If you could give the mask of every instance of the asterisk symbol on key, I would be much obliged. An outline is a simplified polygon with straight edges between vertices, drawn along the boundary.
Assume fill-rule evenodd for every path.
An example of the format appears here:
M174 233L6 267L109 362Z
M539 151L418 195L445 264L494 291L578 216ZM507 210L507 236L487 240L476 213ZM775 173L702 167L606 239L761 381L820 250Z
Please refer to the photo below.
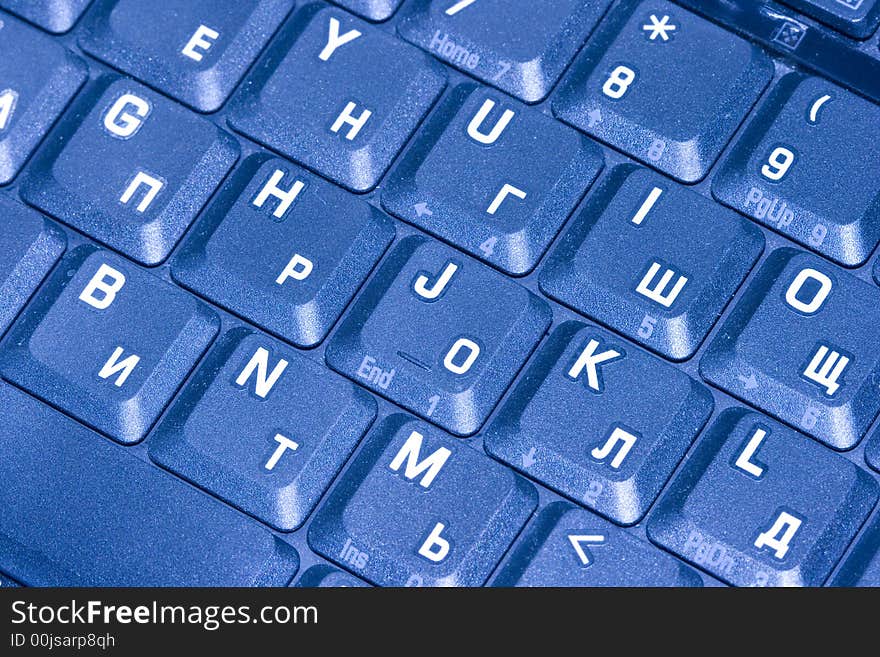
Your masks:
M643 31L650 32L648 36L649 40L656 40L658 36L664 41L668 41L670 37L669 33L677 29L676 25L669 23L670 19L669 15L664 15L660 20L653 14L649 16L650 24L646 24L642 26Z

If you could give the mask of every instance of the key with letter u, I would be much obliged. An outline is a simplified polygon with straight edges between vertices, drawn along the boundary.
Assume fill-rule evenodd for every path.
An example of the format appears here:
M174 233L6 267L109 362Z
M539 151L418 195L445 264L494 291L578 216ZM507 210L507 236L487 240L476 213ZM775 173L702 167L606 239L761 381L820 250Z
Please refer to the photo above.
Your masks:
M0 353L0 373L8 380L126 445L141 440L216 334L220 319L202 302L114 254L89 246L82 246L69 253L10 332Z
M819 586L824 582L878 499L878 486L865 471L823 446L755 412L734 408L723 412L708 430L649 516L647 530L651 540L731 584L742 586Z
M529 291L482 264L428 238L411 235L397 244L349 311L328 344L325 356L330 367L457 435L470 435L478 430L549 325L551 312L547 304Z
M708 381L762 409L836 449L849 449L859 441L880 409L880 354L876 347L880 340L880 290L820 258L792 248L781 248L768 257L747 290L706 349L700 363L700 371Z
M482 586L536 506L537 494L531 484L462 441L455 440L435 428L404 414L391 415L370 432L362 449L323 502L309 528L309 545L317 552L375 584L385 586Z

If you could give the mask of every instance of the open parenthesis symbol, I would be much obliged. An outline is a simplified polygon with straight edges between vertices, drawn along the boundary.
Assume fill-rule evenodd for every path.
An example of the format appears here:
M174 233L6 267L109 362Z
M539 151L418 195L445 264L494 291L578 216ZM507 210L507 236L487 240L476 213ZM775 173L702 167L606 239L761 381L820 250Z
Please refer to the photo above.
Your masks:
M822 106L831 99L831 95L825 94L820 97L814 101L809 111L808 118L810 123L815 124L818 122L818 113Z

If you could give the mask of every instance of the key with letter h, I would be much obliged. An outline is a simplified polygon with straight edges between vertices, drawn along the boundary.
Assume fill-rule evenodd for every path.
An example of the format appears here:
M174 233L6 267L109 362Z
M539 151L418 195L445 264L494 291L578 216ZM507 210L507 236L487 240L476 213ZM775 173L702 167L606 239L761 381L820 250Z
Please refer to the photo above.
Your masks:
M388 417L370 433L365 444L317 512L309 528L309 545L316 551L379 586L481 586L536 507L537 493L529 483L466 444L402 413Z
M69 53L60 45L36 30L4 15L0 23L0 185L10 182L68 104L88 75L83 62Z
M485 451L546 485L623 525L635 523L643 516L709 416L713 403L709 391L684 373L633 346L626 345L609 332L575 322L566 322L557 328L536 357L485 433Z
M876 385L880 372L880 354L875 346L880 342L879 314L880 290L815 256L790 248L782 248L770 255L703 355L700 365L702 375L714 384L791 424L835 449L849 449L859 441L880 409L880 391Z
M256 154L244 161L189 235L173 261L173 277L187 287L300 347L313 347L321 341L394 237L391 219L363 201L285 161Z
M702 586L702 580L696 572L667 554L590 513L563 502L553 502L544 508L532 522L514 547L492 582L493 587L697 587Z
M21 193L27 202L148 266L163 261L238 157L238 146L230 135L145 87L127 80L104 76L82 94L50 141L38 153L23 180Z
M232 100L229 122L235 129L353 191L363 192L372 189L445 86L447 76L440 66L419 51L340 10L317 4L305 7L278 38Z
M724 161L713 181L712 192L718 200L841 264L852 266L865 262L880 239L880 165L873 140L862 138L866 134L876 134L880 119L880 107L824 80L799 74L789 74L781 80L752 120Z
M473 84L462 84L447 98L424 126L418 138L391 175L383 189L382 204L390 212L445 239L515 276L530 272L603 165L602 153L590 141L542 114Z
M412 0L405 9L398 29L402 36L444 61L483 81L527 102L538 102L547 95L609 6L611 0L555 0L536 2L512 2L508 0Z
M88 14L80 42L84 50L200 111L211 112L219 108L293 6L293 0L165 0L161 3L145 3L138 0L99 0Z
M535 295L488 268L439 243L420 236L410 236L399 242L349 311L327 346L326 361L332 368L460 436L477 432L550 323L550 308Z
M704 436L649 516L647 529L650 539L729 583L742 586L821 585L876 503L879 488L866 472L821 445L757 413L736 408L723 412Z
M763 250L764 240L759 230L742 218L686 188L645 169L624 164L615 171L590 198L566 235L549 257L540 278L542 291L670 359L681 360L692 356Z
M141 440L216 334L220 322L214 312L196 299L117 256L91 246L82 246L68 254L6 339L0 355L0 372L6 379L122 443L129 444Z
M232 329L212 350L149 440L151 459L281 531L291 531L301 525L375 416L376 404L371 396L341 377L275 341L243 329Z

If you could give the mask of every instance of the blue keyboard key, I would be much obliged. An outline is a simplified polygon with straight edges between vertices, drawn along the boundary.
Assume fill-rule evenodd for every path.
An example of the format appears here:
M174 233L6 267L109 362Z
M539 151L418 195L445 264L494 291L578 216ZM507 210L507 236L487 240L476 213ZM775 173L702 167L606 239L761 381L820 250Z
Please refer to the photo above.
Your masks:
M446 85L446 74L438 64L415 49L338 9L314 4L301 11L246 80L232 102L229 122L236 130L352 190L362 192L373 188Z
M759 414L743 409L729 409L719 416L649 516L647 531L650 539L731 584L743 586L821 586L877 501L878 486L866 472L815 442Z
M372 21L383 21L388 19L397 9L403 0L334 0L336 4L340 5L348 10Z
M250 519L136 457L11 386L0 384L0 479L0 509L0 567L26 586L284 586L299 567L296 551Z
M181 247L173 262L173 278L201 295L300 347L313 347L323 339L392 240L395 232L390 219L367 203L285 161L258 154L247 159L227 183Z
M667 1L649 0L638 4L630 13L611 16L576 61L553 100L556 116L593 136L683 182L695 182L703 178L772 77L774 67L768 56L757 46Z
M775 250L766 260L744 295L707 348L700 362L700 371L707 380L836 449L849 449L859 441L880 409L880 391L875 383L880 379L880 353L875 347L880 341L880 290L815 256L790 248Z
M880 472L880 429L877 429L867 443L865 449L865 457L868 464L871 468Z
M822 22L854 38L864 39L870 36L880 24L880 2L876 0L781 0L785 3Z
M365 391L278 342L243 329L233 329L217 344L159 425L149 443L149 456L157 463L281 531L292 531L302 524L376 415L376 401Z
M65 249L66 239L62 232L33 210L4 197L0 201L0 337L4 333L53 266Z
M537 111L503 98L501 94L472 84L460 85L432 116L383 188L382 204L390 212L515 276L530 272L604 164L601 152L592 142Z
M87 77L86 68L82 61L36 30L10 18L0 19L0 76L2 88L0 92L0 184L6 184L13 179L36 146L59 116Z
M863 136L876 133L880 122L880 107L819 78L790 74L781 81L753 119L723 163L713 182L713 194L720 201L843 265L858 265L866 261L880 239L880 166L872 141Z
M406 9L398 29L402 36L451 65L526 102L538 102L547 95L610 5L610 0L598 0L587 2L580 0L544 0L537 2L512 2L505 0L413 0Z
M880 515L876 515L868 524L861 537L855 544L831 583L835 586L854 587L880 587Z
M0 353L0 371L3 377L120 442L128 444L141 440L216 334L220 322L214 312L199 301L119 257L91 246L82 246L67 255L40 294L10 332Z
M455 440L436 429L403 414L392 415L370 433L367 442L317 512L309 528L309 545L320 554L380 586L478 586L483 584L537 505L537 493L529 483L461 441Z
M21 193L27 202L148 266L157 264L164 259L238 158L238 146L230 135L184 108L132 81L105 76L83 93L46 146L38 152L24 177Z
M683 372L638 349L625 344L611 333L577 322L567 322L558 327L533 360L526 373L485 432L486 452L563 494L620 523L633 524L643 516L711 413L713 402L710 392Z
M361 580L349 574L331 566L321 564L313 566L304 572L300 577L296 585L298 588L326 588L369 587L369 585Z
M551 297L619 331L648 348L676 361L692 356L763 250L764 240L759 230L738 216L694 192L646 169L624 164L591 197L559 245L552 252L540 277L541 289Z
M211 112L220 108L293 6L294 0L164 0L160 3L137 0L98 0L85 22L80 44L90 54L166 93L199 111Z
M563 502L554 502L544 508L532 522L518 542L492 582L494 587L702 587L702 580L695 571L654 547L590 513Z
M470 435L478 430L551 322L551 313L547 304L529 291L482 265L443 245L418 235L400 241L355 303L328 344L325 356L329 366L457 435Z
M50 32L57 33L63 33L70 30L92 0L0 0L0 8L7 10Z

